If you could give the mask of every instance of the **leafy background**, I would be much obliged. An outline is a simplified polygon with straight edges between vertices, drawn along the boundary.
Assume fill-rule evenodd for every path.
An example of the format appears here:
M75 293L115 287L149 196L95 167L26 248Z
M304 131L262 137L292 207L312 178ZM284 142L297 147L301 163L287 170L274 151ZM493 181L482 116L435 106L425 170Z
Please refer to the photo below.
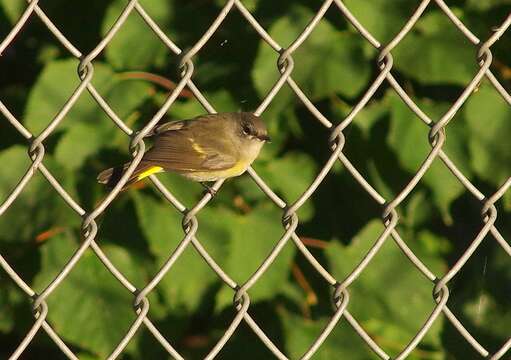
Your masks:
M90 250L49 298L49 321L75 353L85 359L104 358L115 347L133 320L132 297L107 271ZM223 284L190 247L150 295L150 317L175 347L188 358L201 358L215 344L234 315L231 290ZM0 220L0 252L36 291L41 291L57 273L79 244L79 217L72 213L39 173ZM385 84L345 132L347 140L345 153L380 193L390 200L407 183L429 151L428 129ZM434 119L439 119L477 71L476 50L435 6L431 5L410 33L393 51L395 76L421 108ZM307 40L296 52L293 77L321 111L336 123L345 117L376 75L375 50L332 8ZM397 354L411 339L433 308L430 284L389 240L351 288L350 310L374 339L391 355ZM1 57L0 99L35 135L45 127L77 85L77 63L34 16ZM299 357L315 339L332 314L331 290L290 243L251 291L251 314L274 342L293 358ZM481 227L480 206L438 160L400 207L399 231L412 249L440 277L465 250ZM300 211L299 234L313 253L338 279L344 279L383 229L380 219L381 210L339 164ZM220 193L199 215L199 239L224 269L239 282L244 282L263 260L282 233L281 214L246 175L227 182ZM277 78L277 55L265 44L237 11L233 11L195 59L195 81L218 111L254 110ZM177 81L176 60L134 12L95 63L94 85L114 109L132 128L141 128L162 103L169 90L135 73L143 71ZM139 288L146 284L182 238L181 216L161 200L152 185L147 184L121 194L101 218L98 242L120 270ZM90 209L105 196L105 190L94 182L98 171L129 159L129 142L85 92L46 144L45 164L84 208ZM486 194L492 194L511 173L511 109L485 79L448 126L445 150L473 183ZM263 116L275 141L267 145L253 166L275 190L290 203L302 193L329 156L328 134L285 85ZM511 287L510 258L489 236L450 284L449 306L472 334L490 351L496 351L509 336ZM42 8L77 47L86 53L98 43L124 7L126 1L53 1L41 1ZM183 48L191 48L219 12L224 0L141 1L154 20ZM278 42L285 46L295 39L320 5L320 1L248 0L243 2ZM0 354L7 358L33 324L30 301L2 270L0 298ZM417 6L416 1L346 0L347 6L382 43L389 42ZM26 142L3 118L0 122L0 199L5 199L29 165ZM414 359L470 359L479 357L448 322L440 318L410 357ZM454 0L447 3L478 37L486 39L511 9L510 0ZM375 357L343 319L313 358L371 359ZM219 355L222 359L271 358L270 352L243 323ZM121 356L126 359L166 357L156 340L142 327ZM509 33L493 46L493 71L509 92L511 76ZM202 187L171 174L163 174L160 178L188 207L201 197ZM0 0L0 36L4 38L26 5L20 0ZM42 330L24 353L26 359L63 356ZM186 91L169 110L168 119L189 118L205 112ZM498 204L498 227L508 241L511 237L511 195L509 191Z

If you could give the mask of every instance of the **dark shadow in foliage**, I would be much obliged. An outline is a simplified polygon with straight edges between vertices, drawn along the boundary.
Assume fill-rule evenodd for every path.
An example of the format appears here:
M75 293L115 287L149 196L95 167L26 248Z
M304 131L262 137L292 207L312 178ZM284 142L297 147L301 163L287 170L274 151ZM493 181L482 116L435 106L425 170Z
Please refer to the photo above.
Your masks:
M370 219L381 215L381 207L372 199L347 170L342 167L342 171L337 174L329 174L311 199L317 209L315 217L307 223L303 224L304 234L313 233L320 238L336 237L343 242L353 237ZM385 140L388 129L388 123L385 119L381 119L372 127L369 139L365 140L354 125L345 130L347 141L344 152L350 161L366 179L369 179L368 172L369 163L373 164L387 185L397 194L412 176L401 170L394 154L388 147ZM313 155L316 161L321 164L325 162L331 152L327 145L322 146L312 143L302 145L309 154ZM315 139L325 136L318 134L319 127L311 122L304 122L305 132ZM355 203L348 200L354 196L358 199Z
M27 349L23 354L22 359L25 360L40 360L43 353L45 359L64 360L68 359L60 349L50 340L43 340L42 338L47 336L43 329L44 336L38 334L30 344ZM23 339L26 334L21 334L17 338L13 333L5 336L0 336L0 341L2 345L0 352L0 357L7 359L17 347Z
M304 311L303 306L306 306L310 314L311 319L317 319L323 317L331 317L334 312L333 301L333 287L328 284L324 278L316 271L305 257L299 251L295 258L294 263L302 272L306 280L317 298L317 304L307 304L307 292L300 286L300 290L303 294L303 300L300 304L303 308L298 308L295 303L289 301L286 305L287 309L304 317ZM322 251L310 247L309 250L318 261L322 264L328 264L328 260ZM297 288L298 286L296 279L291 280Z
M257 97L250 78L252 65L259 43L259 37L237 10L233 9L221 25L219 29L199 52L196 56L196 76L199 88L204 91L220 91L218 84L222 84L221 90L227 90L244 110L249 110L257 105ZM176 41L179 46L186 51L193 46L218 15L220 8L212 6L204 6L203 11L197 12L197 5L192 2L187 1L175 7L175 13L173 25L179 35ZM239 109L218 109L224 111L236 111Z
M32 310L32 303L24 294L20 302L15 304L8 304L14 306L3 307L2 311L9 311L16 320L16 325L11 333L4 333L0 332L0 358L7 359L20 344L36 320L33 315ZM44 330L40 329L28 346L21 358L30 360L49 359L61 360L68 359L64 354L50 338ZM69 343L65 343L73 353L78 354L82 349ZM5 285L3 275L0 275L0 282ZM13 291L22 291L17 289ZM44 354L43 358L40 354Z
M179 353L184 354L180 345L180 341L184 335L182 329L184 329L188 326L189 322L188 314L182 313L181 316L176 316L177 312L170 313L163 319L156 320L152 319L149 311L149 316L152 322L160 332L167 340ZM162 359L168 357L168 353L154 337L152 333L143 325L139 335L139 353L131 358L136 359L145 358L150 359Z
M59 42L36 15L32 14L20 33L2 55L1 60L2 66L8 68L10 71L3 71L0 80L0 90L6 85L26 86L30 87L44 64L37 61L41 51L48 46L57 46L60 50L60 56L67 57L72 56L60 44ZM99 0L88 1L86 5L71 1L58 0L44 3L39 5L58 28L65 29L64 34L82 53L86 53L94 48L101 40L101 19L110 2ZM11 29L12 25L0 7L0 37L3 39ZM32 60L32 64L28 65L26 61L20 61L20 58ZM86 31L84 31L84 23L86 23Z
M107 240L118 245L136 252L143 256L147 256L149 252L148 245L142 232L139 226L138 220L133 202L126 194L121 193L121 196L107 210L99 221L98 239L107 239ZM123 218L122 222L118 221Z
M498 259L504 251L491 235L487 235L479 246L457 275L450 281L449 286L451 295L448 304L453 312L474 337L487 349L491 352L499 348L507 339L505 334L497 335L498 331L493 328L499 324L490 320L500 313L502 317L506 317L506 310L509 304L509 287L510 275L506 264ZM467 249L484 225L480 215L481 203L466 193L453 203L452 209L454 222L446 231L454 247L448 257L450 269ZM480 358L474 351L451 325L447 325L442 334L446 348L455 358L472 359ZM498 227L505 237L510 235L506 225ZM469 310L475 306L480 310ZM479 185L480 190L485 187Z
M450 354L450 359L463 359L472 360L481 359L481 357L467 342L459 333L457 329L447 321L442 332L442 342L446 348L446 352Z
M269 359L275 357L249 326L242 320L237 330L219 354L220 359L235 360L242 358L259 359ZM251 304L249 311L251 316L274 344L280 349L284 350L283 339L283 330L278 315L275 311L275 304L264 302ZM234 317L234 312L230 309L221 313L221 319L217 323L225 323ZM220 330L221 332L225 331L226 327L224 325Z

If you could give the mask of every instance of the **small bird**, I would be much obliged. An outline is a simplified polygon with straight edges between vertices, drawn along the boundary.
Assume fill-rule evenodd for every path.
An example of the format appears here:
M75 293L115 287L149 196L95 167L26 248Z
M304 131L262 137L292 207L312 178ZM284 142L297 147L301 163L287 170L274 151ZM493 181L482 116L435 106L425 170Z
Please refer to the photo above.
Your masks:
M145 153L137 167L123 189L153 174L165 171L175 172L191 180L199 182L214 195L214 190L204 183L237 176L245 172L258 155L264 143L270 140L265 123L257 116L248 112L237 112L202 115L192 119L168 122L154 128L149 135L155 138L154 145ZM108 169L101 172L97 178L98 182L113 188L130 164L130 162L122 166Z

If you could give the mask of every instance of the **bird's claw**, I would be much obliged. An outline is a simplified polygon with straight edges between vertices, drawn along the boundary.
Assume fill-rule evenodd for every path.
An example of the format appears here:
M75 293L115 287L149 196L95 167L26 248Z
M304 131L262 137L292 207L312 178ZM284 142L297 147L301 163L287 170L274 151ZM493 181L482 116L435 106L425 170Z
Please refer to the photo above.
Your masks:
M215 197L217 193L217 190L210 186L206 184L201 182L201 185L206 189L205 193L208 193L212 196L210 197Z

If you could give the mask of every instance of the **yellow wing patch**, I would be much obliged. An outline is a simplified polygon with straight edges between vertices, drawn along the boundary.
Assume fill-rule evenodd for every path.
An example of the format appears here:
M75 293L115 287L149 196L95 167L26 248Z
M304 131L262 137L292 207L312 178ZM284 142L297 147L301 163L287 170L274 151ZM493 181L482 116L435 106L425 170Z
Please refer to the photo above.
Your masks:
M140 173L137 177L137 181L139 181L155 173L161 172L163 169L162 167L158 166L154 166Z
M190 139L192 143L192 148L197 152L201 154L205 155L206 153L202 147L197 143L192 140L194 139Z

